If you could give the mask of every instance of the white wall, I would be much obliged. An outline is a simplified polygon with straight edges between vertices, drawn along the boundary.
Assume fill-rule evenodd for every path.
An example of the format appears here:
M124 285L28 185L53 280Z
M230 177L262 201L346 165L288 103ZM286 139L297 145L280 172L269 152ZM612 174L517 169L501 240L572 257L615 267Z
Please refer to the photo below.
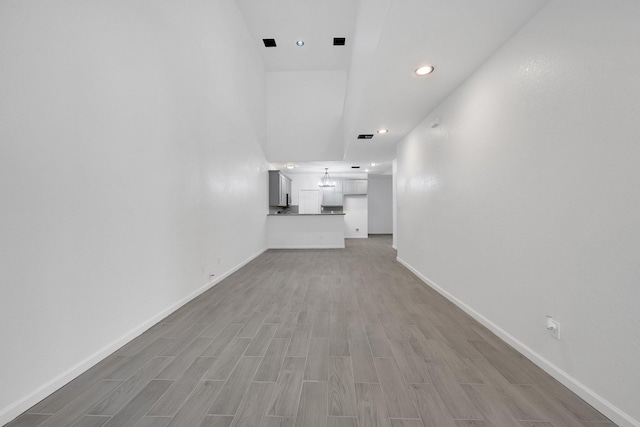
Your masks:
M3 349L0 353L0 425L8 421L112 351L208 284L210 272L219 278L266 248L267 174L264 154L266 94L264 72L233 1L191 1L188 8L178 2L142 0L135 3L107 1L62 1L54 2L8 0L0 2L0 193L0 272L0 333Z
M640 426L640 309L640 193L637 186L640 181L640 91L638 43L640 36L640 2L617 0L610 2L555 1L545 8L464 84L403 140L398 150L398 255L400 259L619 424ZM554 340L544 329L544 318L548 313L561 322L561 341ZM440 128L429 127L434 117L441 117Z
M346 71L275 71L267 73L267 115L268 143L267 156L270 161L279 162L294 162L328 160L334 160L342 158L344 150L342 117L346 86Z
M369 234L393 234L393 208L392 175L369 175L368 177L368 188L367 192L368 206L368 230Z

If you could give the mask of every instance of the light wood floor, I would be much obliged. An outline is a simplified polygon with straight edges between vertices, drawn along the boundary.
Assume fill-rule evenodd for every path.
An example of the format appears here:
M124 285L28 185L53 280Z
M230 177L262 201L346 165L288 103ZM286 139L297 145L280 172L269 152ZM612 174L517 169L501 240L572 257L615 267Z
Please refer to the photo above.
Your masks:
M179 310L57 392L32 408L8 426L75 426L286 427L490 427L614 426L614 424L420 281L396 261L389 236L347 240L346 250L268 251L206 293Z

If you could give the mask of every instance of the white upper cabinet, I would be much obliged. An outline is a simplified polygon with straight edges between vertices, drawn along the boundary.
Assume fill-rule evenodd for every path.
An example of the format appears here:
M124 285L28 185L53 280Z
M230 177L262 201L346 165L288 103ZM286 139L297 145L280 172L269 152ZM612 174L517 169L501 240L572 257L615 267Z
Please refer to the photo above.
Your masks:
M343 195L367 195L367 180L345 180L341 183L343 183Z

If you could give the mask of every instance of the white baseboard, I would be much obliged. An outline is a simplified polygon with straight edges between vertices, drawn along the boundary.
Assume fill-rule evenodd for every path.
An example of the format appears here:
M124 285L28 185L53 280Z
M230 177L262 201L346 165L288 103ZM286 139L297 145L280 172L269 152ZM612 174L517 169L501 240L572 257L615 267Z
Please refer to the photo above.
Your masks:
M294 249L343 249L346 247L343 245L293 245L291 246L284 246L270 247L269 249L279 250L283 249L287 250Z
M126 344L139 336L151 327L175 311L211 288L244 266L267 250L265 248L216 278L146 321L132 329L121 337L41 386L26 397L14 403L0 411L0 426L5 425L39 402L65 385L101 361Z
M426 277L401 258L397 257L396 259L419 278L428 286L436 291L453 303L495 334L512 347L525 356L542 369L579 396L588 403L621 427L640 427L640 421L636 420L576 379L546 359L503 329Z

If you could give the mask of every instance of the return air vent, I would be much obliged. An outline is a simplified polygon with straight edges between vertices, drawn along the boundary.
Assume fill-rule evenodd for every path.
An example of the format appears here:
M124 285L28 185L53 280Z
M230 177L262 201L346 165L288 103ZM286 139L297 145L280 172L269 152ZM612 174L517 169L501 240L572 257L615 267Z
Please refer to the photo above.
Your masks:
M336 37L338 38L333 38L333 45L336 46L344 46L345 44L346 39L343 37Z
M357 139L371 139L373 138L373 134L362 134L358 135Z
M263 41L265 47L277 47L275 39L271 38L264 38Z
M351 166L352 169L358 169L361 167L359 166Z

